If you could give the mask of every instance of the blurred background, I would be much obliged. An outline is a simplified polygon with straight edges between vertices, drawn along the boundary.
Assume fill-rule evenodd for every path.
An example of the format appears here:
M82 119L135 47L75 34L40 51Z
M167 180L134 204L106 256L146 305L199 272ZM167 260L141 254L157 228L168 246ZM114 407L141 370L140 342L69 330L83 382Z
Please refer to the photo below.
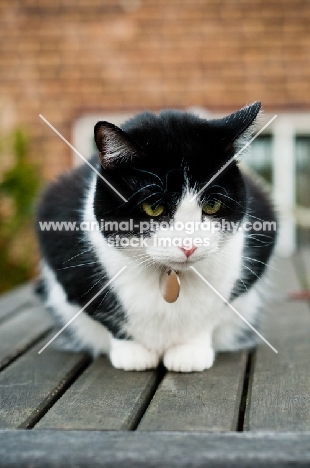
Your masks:
M77 163L76 157L65 143L38 117L40 113L87 157L91 155L93 126L99 118L119 124L128 116L143 110L157 111L166 107L191 110L207 117L224 115L256 100L262 100L264 113L260 123L261 127L277 113L277 118L255 141L244 158L251 167L267 180L282 215L283 231L279 248L282 254L290 254L310 241L310 1L304 0L115 0L0 0L0 292L34 276L37 271L38 253L32 230L32 214L39 190L48 181Z

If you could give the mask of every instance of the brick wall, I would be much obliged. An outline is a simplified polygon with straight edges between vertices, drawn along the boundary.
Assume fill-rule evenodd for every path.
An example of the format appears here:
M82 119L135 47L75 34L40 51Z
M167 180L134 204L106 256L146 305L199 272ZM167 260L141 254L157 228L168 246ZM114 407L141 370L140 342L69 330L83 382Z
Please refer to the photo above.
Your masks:
M68 0L0 0L0 121L4 132L19 124L26 128L32 139L31 152L33 159L42 163L46 178L52 177L70 165L71 156L69 148L39 119L38 114L42 114L70 141L73 119L90 111L135 111L147 108L153 110L165 107L205 106L212 111L233 110L259 98L267 110L310 109L310 2L306 0Z

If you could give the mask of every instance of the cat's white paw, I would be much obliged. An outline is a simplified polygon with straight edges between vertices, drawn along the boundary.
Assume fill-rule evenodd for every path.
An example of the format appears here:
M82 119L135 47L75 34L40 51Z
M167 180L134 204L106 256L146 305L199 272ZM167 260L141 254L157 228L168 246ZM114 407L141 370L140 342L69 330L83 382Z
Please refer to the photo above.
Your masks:
M171 371L180 372L189 372L202 371L211 368L213 364L215 355L214 350L211 348L199 347L188 344L183 345L175 346L169 349L165 352L163 362L166 368Z
M159 363L159 356L156 352L147 349L142 345L134 341L118 340L113 339L110 354L109 352L110 359L114 367L118 369L122 369L128 371L133 371L131 370L140 371L156 368Z

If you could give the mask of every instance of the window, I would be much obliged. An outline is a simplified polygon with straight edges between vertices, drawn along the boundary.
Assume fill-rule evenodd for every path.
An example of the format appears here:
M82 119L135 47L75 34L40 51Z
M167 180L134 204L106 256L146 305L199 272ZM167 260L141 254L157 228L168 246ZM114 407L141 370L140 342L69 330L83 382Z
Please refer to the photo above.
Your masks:
M265 135L259 135L252 143L249 150L244 152L242 156L242 160L269 183L272 183L272 134L267 134Z
M295 141L295 150L296 172L296 202L298 207L299 205L301 211L300 216L304 218L300 220L302 225L298 227L297 232L298 245L304 245L309 244L310 238L310 136L301 135L297 135Z

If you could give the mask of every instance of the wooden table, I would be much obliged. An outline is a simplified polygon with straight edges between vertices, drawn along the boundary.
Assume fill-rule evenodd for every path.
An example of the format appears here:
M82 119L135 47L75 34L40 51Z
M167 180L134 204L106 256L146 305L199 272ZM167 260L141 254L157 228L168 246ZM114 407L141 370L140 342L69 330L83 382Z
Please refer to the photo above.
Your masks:
M273 290L274 298L267 307L263 334L278 351L277 355L263 342L254 353L241 352L219 355L213 368L201 373L184 374L166 372L164 368L145 372L126 372L113 369L106 357L101 357L92 362L87 355L61 351L51 344L42 354L37 353L55 333L50 316L33 294L31 285L26 285L2 296L0 302L0 467L19 467L175 467L273 467L310 466L310 317L309 302L290 301L284 296L287 292L309 284L310 254L304 251L293 259L276 259Z

